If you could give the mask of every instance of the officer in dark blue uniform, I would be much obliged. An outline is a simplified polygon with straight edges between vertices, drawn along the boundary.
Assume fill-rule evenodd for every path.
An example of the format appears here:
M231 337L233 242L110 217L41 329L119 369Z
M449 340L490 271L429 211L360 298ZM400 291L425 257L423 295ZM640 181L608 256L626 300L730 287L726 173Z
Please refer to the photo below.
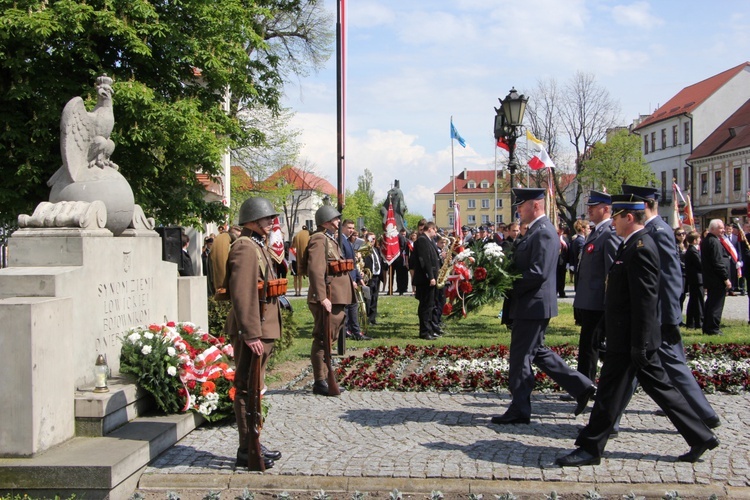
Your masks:
M719 441L670 381L661 365L657 351L661 341L661 330L658 318L658 284L660 280L659 255L657 247L644 225L646 215L644 199L632 195L612 195L613 221L617 233L623 240L607 279L605 302L605 329L607 352L602 369L596 400L588 423L576 440L577 449L568 455L557 459L558 464L564 466L598 465L605 446L616 421L625 409L632 393L632 378L636 377L646 392L664 411L691 448L689 452L679 457L679 461L696 462L706 450L717 448Z

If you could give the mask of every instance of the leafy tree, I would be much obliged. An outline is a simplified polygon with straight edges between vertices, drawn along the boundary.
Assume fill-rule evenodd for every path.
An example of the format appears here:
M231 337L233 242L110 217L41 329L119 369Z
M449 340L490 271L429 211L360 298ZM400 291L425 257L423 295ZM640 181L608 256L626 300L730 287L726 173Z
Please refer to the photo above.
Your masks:
M625 129L621 129L607 137L606 141L595 145L588 156L583 162L582 174L578 178L578 182L583 186L589 186L593 189L601 190L604 186L609 193L620 193L622 184L645 185L655 181L655 177L641 152L639 136L631 134Z
M0 118L5 125L0 132L1 157L0 220L13 221L18 213L28 213L50 193L45 183L60 165L59 138L60 113L68 99L83 94L90 107L94 101L93 81L104 72L114 79L115 128L112 135L117 147L112 157L133 188L136 201L160 223L194 224L224 219L226 211L221 204L206 202L195 172L217 175L226 150L265 144L265 133L251 126L246 128L234 117L240 103L248 109L261 108L277 113L284 74L302 71L306 66L317 68L326 57L325 47L331 43L325 32L325 16L317 0L198 0L187 2L150 2L143 0L20 0L0 0ZM284 26L296 28L300 33L281 31Z

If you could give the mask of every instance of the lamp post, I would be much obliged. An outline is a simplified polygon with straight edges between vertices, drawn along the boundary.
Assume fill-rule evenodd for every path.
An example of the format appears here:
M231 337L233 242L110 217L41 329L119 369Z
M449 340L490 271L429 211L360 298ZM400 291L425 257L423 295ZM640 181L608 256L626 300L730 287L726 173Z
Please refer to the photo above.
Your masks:
M503 99L499 99L501 105L501 109L495 108L496 113L494 127L494 134L496 141L503 138L508 145L509 151L509 158L508 167L510 172L511 202L511 212L515 201L512 189L514 186L514 179L517 166L517 160L515 154L515 145L516 141L519 136L519 131L522 124L528 98L512 88L507 96Z

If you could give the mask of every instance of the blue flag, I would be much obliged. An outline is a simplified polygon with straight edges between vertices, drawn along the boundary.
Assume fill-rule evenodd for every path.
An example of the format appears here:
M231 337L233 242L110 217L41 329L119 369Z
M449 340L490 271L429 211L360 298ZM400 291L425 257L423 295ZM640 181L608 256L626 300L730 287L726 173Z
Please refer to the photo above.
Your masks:
M460 135L453 124L453 123L451 118L450 128L451 132L451 139L456 139L461 146L465 148L466 147L466 143L465 141Z

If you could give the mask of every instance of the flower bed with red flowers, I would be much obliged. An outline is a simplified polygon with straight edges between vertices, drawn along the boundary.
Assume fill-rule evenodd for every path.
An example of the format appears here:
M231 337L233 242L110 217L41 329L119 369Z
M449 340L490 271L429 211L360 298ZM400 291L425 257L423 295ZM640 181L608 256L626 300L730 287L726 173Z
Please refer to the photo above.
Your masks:
M499 345L479 348L448 346L423 346L407 345L406 347L384 346L369 349L360 357L351 356L342 360L337 369L337 375L343 386L348 388L369 391L389 390L394 391L498 391L508 388L508 347ZM739 393L750 389L750 347L731 344L725 345L695 344L686 348L688 363L701 387L707 392ZM559 386L542 372L535 370L536 389L544 392L560 390ZM577 349L569 345L550 347L575 369Z
M233 349L224 337L216 337L200 330L193 324L169 322L163 325L154 324L138 326L130 330L122 340L120 372L135 376L137 384L147 390L154 398L159 409L167 413L194 411L200 413L209 421L218 421L233 415L234 386Z

